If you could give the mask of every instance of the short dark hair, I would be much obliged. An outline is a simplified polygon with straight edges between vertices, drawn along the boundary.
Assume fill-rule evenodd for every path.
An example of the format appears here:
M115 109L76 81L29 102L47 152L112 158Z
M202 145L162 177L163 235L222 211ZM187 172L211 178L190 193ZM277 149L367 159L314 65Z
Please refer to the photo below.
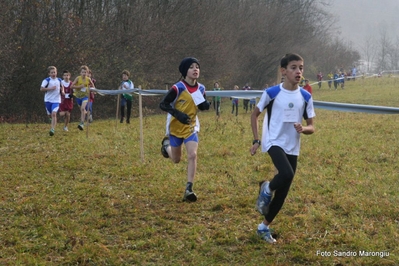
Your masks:
M280 63L280 67L285 68L287 68L288 64L292 61L304 61L302 57L300 55L292 53L288 53L281 59Z
M65 70L64 69L63 74L68 73L69 74L71 73L67 70Z

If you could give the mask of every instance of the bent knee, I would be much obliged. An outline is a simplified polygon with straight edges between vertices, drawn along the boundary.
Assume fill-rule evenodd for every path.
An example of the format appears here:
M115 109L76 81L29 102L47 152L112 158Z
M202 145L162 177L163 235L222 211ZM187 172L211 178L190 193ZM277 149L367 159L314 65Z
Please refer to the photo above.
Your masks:
M192 152L187 155L188 160L196 160L197 158L197 153L196 152Z

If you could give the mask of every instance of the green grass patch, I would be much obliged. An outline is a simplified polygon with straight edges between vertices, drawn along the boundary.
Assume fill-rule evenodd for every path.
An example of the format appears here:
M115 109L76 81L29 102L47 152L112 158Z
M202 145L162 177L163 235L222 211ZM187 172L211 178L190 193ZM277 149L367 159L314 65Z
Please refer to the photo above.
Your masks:
M399 234L399 199L397 185L399 168L397 163L398 153L399 116L339 112L316 109L316 134L302 137L302 149L294 182L285 204L272 226L278 236L276 245L267 244L256 237L256 228L262 218L254 209L259 180L273 178L274 168L267 154L250 155L249 151L252 141L249 112L245 114L241 104L238 117L231 115L230 101L223 98L221 118L217 121L213 110L199 114L201 126L197 173L194 188L200 199L195 203L182 203L182 199L186 178L186 157L177 165L163 158L160 152L160 142L164 135L165 115L148 116L144 118L144 162L140 156L139 119L133 119L130 125L117 123L113 120L96 120L90 125L89 138L72 123L69 132L63 132L59 123L54 137L48 136L49 124L0 124L0 196L0 264L5 265L397 265L399 252L397 241ZM390 106L398 106L399 79L387 78L347 81L345 90L327 90L327 84L320 90L314 88L314 100ZM359 251L378 252L390 252L388 257L360 255ZM357 256L345 256L343 252L356 252Z

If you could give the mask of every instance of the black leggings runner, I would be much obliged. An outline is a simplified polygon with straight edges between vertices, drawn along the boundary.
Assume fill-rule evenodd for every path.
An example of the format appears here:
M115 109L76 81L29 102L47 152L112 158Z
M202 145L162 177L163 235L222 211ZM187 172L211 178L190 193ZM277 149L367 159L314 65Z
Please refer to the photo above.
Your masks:
M269 212L265 215L265 219L270 223L271 223L282 207L289 190L294 177L297 165L297 160L298 156L292 155L287 155L283 150L283 149L277 146L272 146L268 151L271 158L275 167L277 168L278 172L270 182L270 190L275 191L274 196L270 204L269 208Z

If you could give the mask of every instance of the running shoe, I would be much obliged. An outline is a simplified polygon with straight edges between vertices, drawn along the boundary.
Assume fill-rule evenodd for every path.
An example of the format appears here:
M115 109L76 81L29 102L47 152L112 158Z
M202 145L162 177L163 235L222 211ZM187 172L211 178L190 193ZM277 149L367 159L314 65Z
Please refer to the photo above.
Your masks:
M82 123L81 122L78 126L79 131L80 130L84 130L84 124Z
M49 131L49 135L52 136L54 135L55 131L56 130L52 129Z
M162 142L161 152L162 154L165 158L169 158L169 154L168 154L166 149L170 144L169 137L165 136L162 141L161 144Z
M197 196L196 195L193 191L185 190L184 197L183 196L183 201L191 202L195 202L197 200Z
M259 236L264 240L269 243L274 244L272 243L276 243L276 239L274 239L270 231L270 229L266 229L260 230L258 228L257 232L258 236Z
M256 208L259 213L263 215L265 215L268 213L269 207L273 194L268 194L265 189L269 184L269 182L268 181L264 181L260 183L260 185L259 196L258 196L256 204Z

